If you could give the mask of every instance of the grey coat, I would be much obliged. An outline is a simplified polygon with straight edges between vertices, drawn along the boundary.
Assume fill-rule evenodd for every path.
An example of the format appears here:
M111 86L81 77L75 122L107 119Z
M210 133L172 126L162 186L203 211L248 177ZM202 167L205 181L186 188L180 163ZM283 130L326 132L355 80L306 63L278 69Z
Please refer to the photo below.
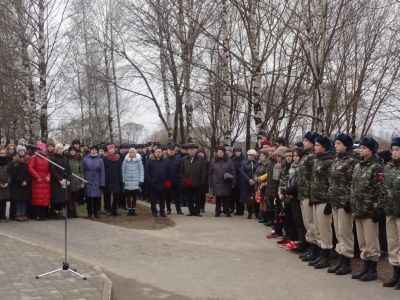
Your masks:
M212 160L210 165L209 172L209 187L212 188L213 195L217 196L228 197L231 195L231 189L235 186L236 174L236 170L234 165L231 159L226 157L222 159L217 158ZM233 175L233 181L228 181L224 179L224 173L229 173Z

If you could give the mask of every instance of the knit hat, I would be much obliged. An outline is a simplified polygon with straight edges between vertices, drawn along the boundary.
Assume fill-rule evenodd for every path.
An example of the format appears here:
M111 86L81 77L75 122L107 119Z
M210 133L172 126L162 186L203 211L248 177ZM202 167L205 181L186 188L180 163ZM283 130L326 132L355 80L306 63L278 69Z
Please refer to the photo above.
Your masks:
M337 140L343 143L348 149L352 148L353 144L353 139L349 134L345 133L338 133L335 138L335 142Z
M257 156L257 151L253 149L251 149L247 151L247 155Z
M400 137L396 137L392 139L391 144L391 148L394 146L400 147Z
M326 150L330 150L332 147L332 143L331 139L327 136L323 135L319 135L315 138L315 142L313 143L318 143L323 146Z
M315 144L315 139L320 135L317 132L313 131L309 131L305 134L304 139L306 139L312 143Z
M217 146L215 149L216 152L220 150L221 151L224 153L226 152L226 148L222 146Z
M238 147L234 147L236 148L233 148L233 152L238 152L242 153L242 149Z
M41 149L46 148L46 144L41 141L39 141L36 143L36 147L41 148Z
M379 148L379 144L374 138L370 137L364 137L360 140L359 144L360 146L364 146L368 148L375 153L377 152Z
M228 151L233 153L234 149L233 147L225 147L225 151Z
M262 147L266 145L269 146L271 145L271 143L268 139L264 139L266 140L262 140L260 143L261 148Z
M22 150L25 151L26 151L26 147L22 145L17 145L16 149L16 153L17 153Z
M47 146L49 146L50 145L55 147L55 143L53 139L49 138L47 141Z
M273 155L281 157L282 158L286 158L286 152L288 149L288 148L284 146L282 146L278 147L275 151L275 154Z

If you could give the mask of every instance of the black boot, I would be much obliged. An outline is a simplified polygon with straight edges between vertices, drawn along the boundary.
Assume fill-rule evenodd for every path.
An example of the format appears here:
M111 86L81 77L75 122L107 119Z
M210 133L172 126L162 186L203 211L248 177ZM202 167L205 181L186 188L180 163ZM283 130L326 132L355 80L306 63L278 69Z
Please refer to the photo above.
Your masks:
M265 211L260 211L260 218L259 223L265 223L267 222L266 215Z
M344 257L345 256L340 255L338 263L335 265L330 267L327 271L329 273L336 273L337 270L341 268L340 267L343 265Z
M362 270L356 273L353 273L351 278L354 279L359 279L368 272L369 265L370 261L366 260L364 260L363 265L363 266Z
M363 281L372 281L377 279L377 262L373 261L370 261L369 264L368 272L362 276L361 276L360 280Z
M312 255L307 259L311 259L310 260L308 264L309 266L313 266L319 261L321 254L321 249L316 245L315 244L312 248Z
M314 244L310 244L310 248L311 250L310 254L302 258L302 261L307 262L311 262L319 258L320 250L318 246Z
M329 261L330 253L330 249L322 249L320 259L314 266L315 269L323 269L329 267Z
M352 272L351 265L351 259L343 256L343 262L341 266L335 273L337 275L346 275L351 273Z
M311 248L308 248L305 253L303 253L299 255L299 259L301 259L301 260L305 257L309 255L311 255L312 251L311 252Z
M393 277L388 280L383 282L383 287L393 287L399 282L400 278L400 266L393 266Z

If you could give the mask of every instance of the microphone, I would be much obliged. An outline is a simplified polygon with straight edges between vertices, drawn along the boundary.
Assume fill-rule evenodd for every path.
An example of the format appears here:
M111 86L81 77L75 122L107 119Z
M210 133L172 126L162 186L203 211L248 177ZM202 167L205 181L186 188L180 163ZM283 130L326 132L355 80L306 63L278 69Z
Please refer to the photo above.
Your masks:
M43 148L38 147L35 145L33 145L25 143L20 143L18 144L24 146L28 148L32 148L37 150L41 150Z

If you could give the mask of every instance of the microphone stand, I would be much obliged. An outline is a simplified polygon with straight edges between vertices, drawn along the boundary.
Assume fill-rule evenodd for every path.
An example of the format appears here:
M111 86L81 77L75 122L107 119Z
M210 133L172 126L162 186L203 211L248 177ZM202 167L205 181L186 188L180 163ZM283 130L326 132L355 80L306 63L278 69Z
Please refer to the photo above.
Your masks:
M67 258L67 209L68 189L66 184L64 188L65 190L65 201L63 209L63 211L65 222L65 227L64 254L64 260L62 264L62 267L46 273L36 276L36 280L46 276L59 272L63 271L67 271L72 273L84 280L88 279L87 278L81 274L77 272L77 270L69 268L69 264ZM64 179L66 179L68 174L66 173L66 169L63 167L52 161L39 153L35 153L35 155L44 159L50 163L64 172ZM86 184L90 184L89 182L77 175L71 172L70 174L75 177L77 178Z

